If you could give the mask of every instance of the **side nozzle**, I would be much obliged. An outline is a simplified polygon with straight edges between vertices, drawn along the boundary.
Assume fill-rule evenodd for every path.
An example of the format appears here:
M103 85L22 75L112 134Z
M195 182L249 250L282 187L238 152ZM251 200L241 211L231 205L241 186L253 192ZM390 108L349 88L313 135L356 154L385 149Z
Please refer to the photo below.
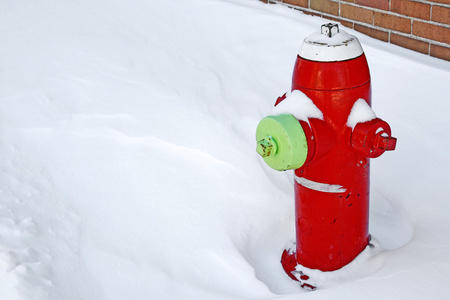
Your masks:
M375 158L380 156L386 151L390 151L395 149L397 140L396 138L391 136L391 128L386 122L378 118L373 119L373 120L357 124L352 133L351 140L351 144L354 150L369 158Z
M257 127L256 134L256 139L257 143L256 150L263 158L266 164L272 168L279 171L299 168L305 163L308 151L308 147L306 137L302 127L297 119L292 114L283 114L275 116L268 116L261 120Z

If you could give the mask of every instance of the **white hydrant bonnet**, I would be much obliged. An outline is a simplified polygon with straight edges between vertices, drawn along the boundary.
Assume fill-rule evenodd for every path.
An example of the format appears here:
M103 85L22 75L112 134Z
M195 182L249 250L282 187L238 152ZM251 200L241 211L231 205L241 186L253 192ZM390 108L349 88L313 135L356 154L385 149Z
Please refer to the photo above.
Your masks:
M299 51L299 56L305 59L313 61L326 62L343 61L355 58L363 54L363 50L360 43L356 37L347 33L346 31L340 30L337 24L330 23L321 26L321 31L312 34L305 39Z

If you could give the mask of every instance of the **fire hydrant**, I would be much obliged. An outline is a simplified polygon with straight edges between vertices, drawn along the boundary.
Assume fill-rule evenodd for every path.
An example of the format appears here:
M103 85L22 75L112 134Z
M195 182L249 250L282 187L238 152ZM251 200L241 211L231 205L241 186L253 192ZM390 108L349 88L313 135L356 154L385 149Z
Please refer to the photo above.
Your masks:
M297 56L293 73L291 92L284 95L275 102L275 114L262 119L258 125L256 135L258 152L269 166L279 171L294 169L296 246L283 251L281 262L284 269L291 278L299 281L304 288L316 288L308 282L309 276L301 268L335 271L350 263L368 246L370 237L368 229L369 219L369 158L378 157L387 150L395 150L396 138L392 137L390 126L384 121L376 117L371 107L371 89L369 68L362 48L357 38L339 29L338 24L323 24L321 30L305 39Z

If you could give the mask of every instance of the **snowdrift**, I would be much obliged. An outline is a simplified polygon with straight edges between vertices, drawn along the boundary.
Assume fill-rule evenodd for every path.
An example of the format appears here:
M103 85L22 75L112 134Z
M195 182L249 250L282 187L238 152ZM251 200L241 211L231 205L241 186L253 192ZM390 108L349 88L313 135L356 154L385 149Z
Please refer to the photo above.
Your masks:
M316 31L325 20L305 15L280 5L266 5L258 1L224 0L139 0L19 1L5 0L0 3L0 209L0 293L2 299L359 299L445 299L450 291L450 241L449 126L450 63L419 54L371 39L349 29L345 30L359 38L369 62L373 85L373 107L379 117L388 120L398 141L397 150L372 161L370 229L376 243L375 249L353 263L350 269L330 277L329 284L313 292L304 291L284 274L280 262L281 251L294 240L293 172L275 172L267 167L255 152L254 132L259 120L270 113L276 99L290 88L291 74L297 51L305 37Z

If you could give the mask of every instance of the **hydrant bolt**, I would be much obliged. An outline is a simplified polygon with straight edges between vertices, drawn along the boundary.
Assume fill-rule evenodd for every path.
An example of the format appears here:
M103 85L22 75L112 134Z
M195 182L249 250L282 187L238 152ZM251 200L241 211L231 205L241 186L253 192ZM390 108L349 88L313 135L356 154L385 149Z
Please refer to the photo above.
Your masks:
M271 136L268 136L257 142L257 153L259 153L262 157L266 157L275 155L277 151L277 145L275 141Z
M388 135L385 133L380 133L382 134L377 134L377 136L375 138L374 145L378 148L388 151L394 150L396 146L396 143L397 139Z
M331 38L332 37L338 33L339 33L339 29L338 24L329 23L321 26L321 33Z

